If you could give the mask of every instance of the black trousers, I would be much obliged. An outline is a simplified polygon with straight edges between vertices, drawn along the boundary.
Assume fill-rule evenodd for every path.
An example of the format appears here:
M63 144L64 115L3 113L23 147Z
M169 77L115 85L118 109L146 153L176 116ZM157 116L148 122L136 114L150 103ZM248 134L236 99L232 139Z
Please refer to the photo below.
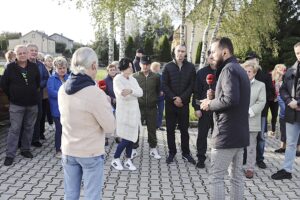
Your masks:
M213 114L212 112L200 111L202 112L202 116L201 117L198 121L198 128L197 147L197 153L198 161L200 162L204 162L206 159L207 143L207 138L210 127L213 131L214 122L213 124Z
M190 154L189 141L189 135L188 131L189 125L189 105L184 105L184 106L180 108L176 107L173 103L169 102L166 102L165 107L166 122L167 134L167 139L169 151L170 154L175 154L177 153L175 140L175 129L177 124L178 124L181 135L181 149L183 154Z
M42 102L42 114L40 124L40 131L41 137L45 131L45 127L46 117L47 115L47 119L48 123L52 125L53 123L53 119L51 114L49 100L47 99L43 99Z
M270 109L272 117L271 120L271 124L272 132L275 132L276 128L276 125L278 113L278 109L279 107L278 102L270 101L268 103L269 108L268 106L268 110Z
M38 112L37 119L35 123L33 136L32 138L32 142L39 142L40 140L40 124L42 113L42 98L43 94L44 93L40 92L38 94Z

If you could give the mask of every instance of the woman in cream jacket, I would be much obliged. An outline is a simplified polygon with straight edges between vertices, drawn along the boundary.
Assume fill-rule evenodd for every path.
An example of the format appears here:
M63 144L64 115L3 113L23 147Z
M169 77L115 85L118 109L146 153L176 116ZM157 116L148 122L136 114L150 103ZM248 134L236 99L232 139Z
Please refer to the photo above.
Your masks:
M116 133L122 140L118 145L115 153L114 158L111 163L114 168L118 170L123 170L123 166L120 159L121 154L126 147L126 156L127 160L125 161L124 166L130 170L136 170L136 168L133 164L130 158L131 158L133 143L137 141L138 137L139 128L141 127L141 116L138 101L138 97L142 97L143 92L138 83L134 77L132 77L132 68L133 64L132 61L126 58L122 58L119 63L119 68L122 74L119 74L114 78L113 83L114 92L116 97L116 118L117 126Z

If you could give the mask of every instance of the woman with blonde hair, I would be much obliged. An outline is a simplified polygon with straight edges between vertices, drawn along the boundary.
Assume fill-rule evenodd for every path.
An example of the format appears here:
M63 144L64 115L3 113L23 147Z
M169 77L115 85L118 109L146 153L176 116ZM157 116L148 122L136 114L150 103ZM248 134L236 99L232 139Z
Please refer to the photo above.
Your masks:
M247 148L247 163L246 170L245 174L246 178L253 178L254 173L254 169L256 157L256 139L259 131L261 131L261 113L264 108L266 101L266 93L265 84L255 79L256 74L259 69L259 67L258 63L250 61L247 61L241 65L246 70L248 77L250 81L251 91L249 110L249 121L250 143L248 147Z
M5 54L6 64L5 62L4 69L6 69L7 65L12 62L16 60L16 53L12 50L8 50Z

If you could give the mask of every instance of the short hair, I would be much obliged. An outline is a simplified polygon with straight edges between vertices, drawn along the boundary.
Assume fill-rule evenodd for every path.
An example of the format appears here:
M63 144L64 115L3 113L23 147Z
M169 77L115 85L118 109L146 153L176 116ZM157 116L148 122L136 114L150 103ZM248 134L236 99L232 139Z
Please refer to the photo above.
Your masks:
M47 56L46 54L44 60L46 61L50 59L53 60L53 57L51 55L47 54Z
M12 50L8 50L5 54L5 57L7 61L11 61L11 60L15 54L16 53Z
M109 64L106 68L107 71L112 68L118 69L117 68L117 66L113 64Z
M230 54L232 55L234 54L234 50L232 42L229 38L225 37L220 37L222 38L218 38L214 39L212 43L217 42L218 42L218 47L222 49L226 48L228 49Z
M161 66L162 65L158 62L155 62L151 63L150 69L153 70L153 68L158 67L160 68Z
M16 54L18 50L22 48L25 48L27 51L27 46L23 45L17 45L14 47L14 51Z
M42 52L38 52L37 59L42 62L44 62L45 58L43 57L45 57L43 53Z
M118 66L120 71L123 71L129 68L131 66L129 65L131 62L132 68L134 66L132 61L128 58L122 58L119 62L119 66Z
M247 60L249 61L246 61L242 64L241 65L243 68L252 67L254 71L254 73L257 73L258 70L262 68L261 67L257 62L251 60Z
M95 62L98 67L98 59L97 55L94 50L88 47L81 47L75 51L72 57L71 64L71 71L75 74L85 74L85 71L90 68L91 68Z
M294 46L295 49L297 47L300 46L300 42L297 42Z
M30 43L25 46L28 48L33 48L31 47L38 49L38 46L36 44Z
M144 54L144 53L143 49L139 48L136 50L136 53L140 53Z
M56 68L60 66L65 66L66 68L68 64L66 59L64 57L60 56L58 57L56 57L53 62L54 67Z

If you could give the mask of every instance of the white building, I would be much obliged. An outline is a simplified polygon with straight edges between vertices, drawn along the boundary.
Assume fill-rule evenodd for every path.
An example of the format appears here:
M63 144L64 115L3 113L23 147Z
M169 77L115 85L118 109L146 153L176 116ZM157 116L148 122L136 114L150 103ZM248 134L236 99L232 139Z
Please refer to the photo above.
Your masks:
M14 49L15 46L18 45L22 44L27 45L25 44L31 43L36 44L38 47L39 51L45 54L55 54L55 41L48 36L48 35L43 32L37 31L32 31L24 35L20 38L19 39L15 39L9 40L9 44L8 49Z
M54 41L58 43L62 43L66 44L66 49L72 50L74 45L74 41L66 37L61 34L53 33L55 34L53 34L50 36L49 37L54 40Z

